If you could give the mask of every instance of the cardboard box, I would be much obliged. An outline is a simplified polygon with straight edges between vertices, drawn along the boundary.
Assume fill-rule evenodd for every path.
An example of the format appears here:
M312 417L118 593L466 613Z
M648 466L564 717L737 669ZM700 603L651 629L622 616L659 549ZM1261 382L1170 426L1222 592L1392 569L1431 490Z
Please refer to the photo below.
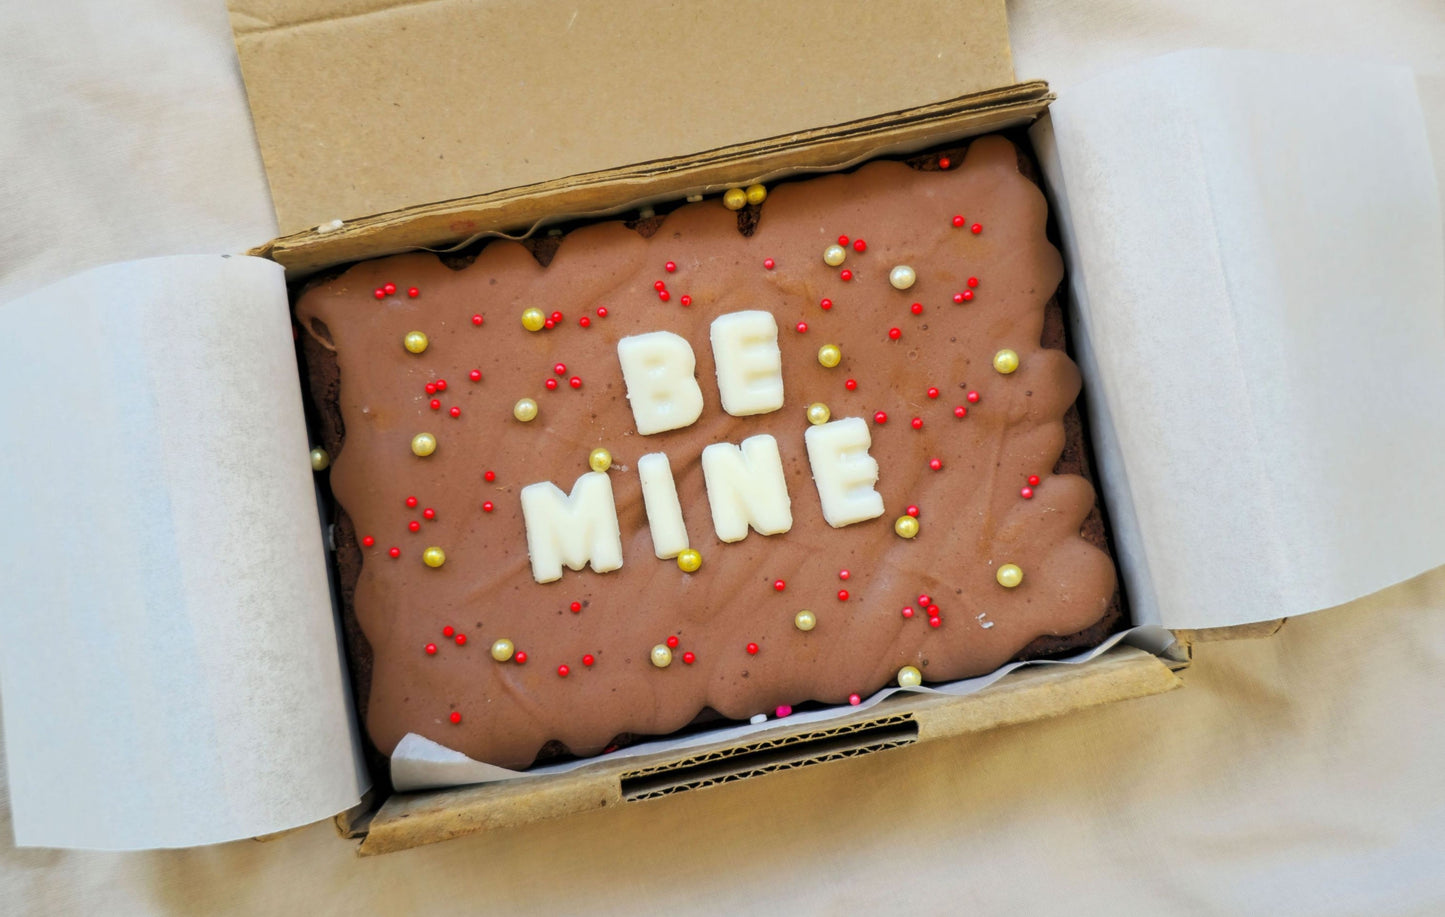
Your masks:
M293 280L345 262L414 249L449 250L493 233L521 237L553 222L627 212L661 202L809 172L822 172L1026 124L1044 112L1052 97L1045 82L1014 82L1002 0L812 7L749 2L691 7L652 2L529 6L454 2L390 5L384 0L230 0L236 41L283 235L253 252L280 262ZM979 694L963 697L905 695L820 726L783 728L764 740L598 765L574 774L390 797L337 818L343 835L362 838L361 854L385 853L476 832L626 803L1045 717L1176 688L1194 635L1182 634L1174 647L1157 655L1122 644L1087 665L1022 669Z

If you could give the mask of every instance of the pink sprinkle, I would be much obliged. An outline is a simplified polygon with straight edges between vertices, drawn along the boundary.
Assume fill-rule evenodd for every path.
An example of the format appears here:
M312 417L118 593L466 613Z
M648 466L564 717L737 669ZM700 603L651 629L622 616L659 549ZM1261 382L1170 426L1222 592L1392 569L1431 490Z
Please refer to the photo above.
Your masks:
M849 695L849 704L855 706L861 704L861 698L857 693L853 693Z
M775 715L780 718L789 716L792 712L792 707L788 705L781 705L776 708Z

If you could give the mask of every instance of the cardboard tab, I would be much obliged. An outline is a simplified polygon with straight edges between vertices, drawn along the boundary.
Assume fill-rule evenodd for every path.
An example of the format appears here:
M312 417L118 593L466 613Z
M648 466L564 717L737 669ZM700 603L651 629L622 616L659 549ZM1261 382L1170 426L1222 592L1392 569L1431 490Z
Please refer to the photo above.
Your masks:
M285 235L316 226L694 153L925 106L1014 82L1003 0L888 3L781 4L752 0L725 3L603 2L556 3L374 0L228 0L238 52L281 231Z

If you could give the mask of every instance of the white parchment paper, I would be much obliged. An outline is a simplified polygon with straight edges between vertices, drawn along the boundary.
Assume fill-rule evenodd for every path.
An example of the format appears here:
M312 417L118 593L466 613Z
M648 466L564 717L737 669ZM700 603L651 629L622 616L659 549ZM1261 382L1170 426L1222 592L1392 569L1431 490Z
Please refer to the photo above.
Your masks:
M0 686L16 840L21 845L126 849L199 845L268 833L324 818L355 804L365 787L326 574L282 272L275 263L245 257L183 256L131 262L91 270L0 307L0 462Z
M1064 92L1032 134L1055 201L1070 269L1074 342L1083 371L1097 462L1135 621L1181 628L1222 626L1295 615L1344 603L1445 563L1445 270L1438 191L1414 77L1408 70L1345 61L1243 52L1191 50L1114 72Z

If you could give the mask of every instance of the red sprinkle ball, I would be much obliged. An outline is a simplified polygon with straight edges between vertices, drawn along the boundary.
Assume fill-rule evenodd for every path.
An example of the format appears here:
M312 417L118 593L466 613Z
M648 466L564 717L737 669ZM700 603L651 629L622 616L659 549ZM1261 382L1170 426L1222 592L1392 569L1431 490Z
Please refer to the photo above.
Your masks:
M556 379L549 377L544 382L544 387L549 390L554 390L557 388L558 384Z
M972 276L967 279L967 287L974 288L978 286L979 282L978 278Z
M579 613L582 609L582 603L579 601L573 601L570 605L571 612L575 613Z
M768 258L764 260L763 265L765 269L770 270L774 269L775 263L772 258Z
M389 282L384 284L382 289L386 295L391 295L395 293L397 289L396 285Z
M564 363L559 362L554 365L553 370L556 375L561 376L566 375L567 368Z
M679 644L679 639L674 635L667 637L665 643L670 648L676 648Z
M930 627L937 628L941 626L941 619L937 616L931 616L928 621Z
M916 518L920 513L918 506L914 505L909 505L904 512L908 515Z
M587 316L584 315L579 318L578 322L580 327L584 328L589 328L591 324L591 319Z
M671 273L675 272L677 269L677 265L671 261L667 261L664 266L666 272Z
M435 518L435 510L431 508L425 508L423 511L423 517L428 520L431 520Z
M938 617L940 613L939 607L935 604L929 603L924 611L931 617Z
M974 294L972 290L964 290L959 294L962 300L966 302L970 301L974 298Z
M558 323L562 322L564 317L562 312L558 311L551 312L550 318L553 322Z
M861 703L861 698L857 693L853 693L849 695L849 701L850 705L856 706Z
M484 320L483 316L480 314L475 314L471 317L471 321L474 326L480 326L483 324Z
M1027 479L1027 483L1031 486L1038 486L1040 482L1039 476L1035 475L1030 475Z
M960 304L965 301L965 297L963 293L955 293L952 298L955 304Z
M694 663L696 658L694 653L690 651L682 653L682 661L686 664L690 665Z
M388 552L390 557L394 559L399 558L401 553L399 547L391 547Z
M494 505L492 501L485 501L482 505L483 512L490 513L494 511Z
M795 327L796 333L806 333L808 329L808 326L806 322L798 322Z
M833 306L832 300L827 298L823 298L820 302L820 308L825 311L830 310Z
M890 340L898 340L901 336L901 329L894 327L889 329L888 336Z
M434 383L427 383L424 387L426 394L430 395L434 395L437 391L436 387Z
M941 157L938 164L940 169L945 170L949 169L951 165L951 160L947 157Z
M864 239L859 238L853 242L853 247L856 252L862 253L867 250L867 245Z
M919 302L914 302L910 307L911 314L917 315L921 314L923 310L923 305Z
M420 531L420 522L413 520L408 523L408 530L414 533Z
M567 665L563 664L558 666L557 671L558 676L565 678L570 674L570 669Z
M597 316L603 318L607 317L608 311L605 306L599 306L596 311Z
M929 462L930 469L936 471L941 470L942 466L941 460L937 458L932 458Z
M449 409L449 415L454 418L458 418L461 413L461 408L458 406L454 406Z
M913 429L918 430L922 428L923 424L923 420L918 417L914 417L911 421L911 425Z
M444 637L450 638L455 635L455 628L449 625L443 628L442 633Z
M656 280L653 285L655 291L663 291L665 288L665 282L661 280Z
M901 611L901 615L905 618L912 618L914 615L914 609L910 606L905 606Z
M692 301L691 295L685 294L680 297L680 304L685 307L691 306Z
M418 297L420 292L418 287L411 287L407 289L407 293L410 298L414 298Z
M374 289L374 297L379 300L384 299L386 295L385 291L381 288Z
M928 398L933 399L938 398L940 393L938 388L934 387L929 387L926 392Z
M1029 487L1023 487L1020 491L1020 496L1024 499L1031 499L1033 495L1033 490Z
M467 638L465 634L460 634L460 633L455 636L455 641L457 645L462 646L466 645L467 641Z
M456 724L460 724L462 720L462 716L460 712L454 710L449 717L451 723Z
M409 508L415 508L419 502L415 496L409 496L405 498L405 505Z
M432 399L429 405L432 410L439 410L441 406L440 400L436 399Z
M484 471L484 480L488 482L492 482L495 480L496 476L495 472L491 470Z
M666 290L661 290L658 294L659 299L665 302L670 300L670 293Z
M839 571L838 578L845 581L849 579L851 575L849 569L843 569Z
M966 400L970 403L977 403L980 399L980 394L976 391L969 391L966 396Z
M745 648L747 653L750 655L756 655L760 649L757 643L748 643Z
M961 405L955 407L954 414L957 418L964 418L967 414L967 408Z
M879 411L874 414L874 418L875 423L881 425L887 423L887 412Z
M850 269L845 269L840 272L840 279L846 282L853 280L853 273Z
M595 661L594 655L590 654L586 654L582 657L582 661L584 665L589 667L593 665Z
M921 607L925 607L932 604L931 597L927 594L920 594L918 597L918 605Z
M962 228L965 224L966 221L962 215L955 215L951 221L952 225L956 228Z
M375 541L374 536L367 535L362 538L362 544L366 547L370 547L374 545Z
M569 379L569 385L574 389L578 389L582 386L582 382L581 378L577 376L574 376Z
M544 321L544 329L550 330L554 328L557 323L553 320L549 318Z
M773 587L775 591L780 592L784 591L786 587L785 580L780 579L773 581Z
M848 391L852 391L856 390L857 386L856 380L850 378L845 381L845 387Z
M849 599L849 593L847 589L843 589L838 591L837 596L838 600L845 602Z
M846 235L840 235L837 240L837 244L841 246L847 246L850 241L849 237Z
M437 646L433 643L429 643L425 645L425 652L429 655L435 655L437 651Z
M982 230L982 227L980 223L975 223L971 225L970 230L973 234L980 234Z
M514 655L513 659L518 664L526 664L528 656L526 652L522 651L517 651Z
M469 377L471 381L476 382L481 381L482 377L482 372L478 369L474 369L469 372Z
M435 384L436 384L437 391L442 392L446 391L447 387L447 382L443 379L438 379Z

